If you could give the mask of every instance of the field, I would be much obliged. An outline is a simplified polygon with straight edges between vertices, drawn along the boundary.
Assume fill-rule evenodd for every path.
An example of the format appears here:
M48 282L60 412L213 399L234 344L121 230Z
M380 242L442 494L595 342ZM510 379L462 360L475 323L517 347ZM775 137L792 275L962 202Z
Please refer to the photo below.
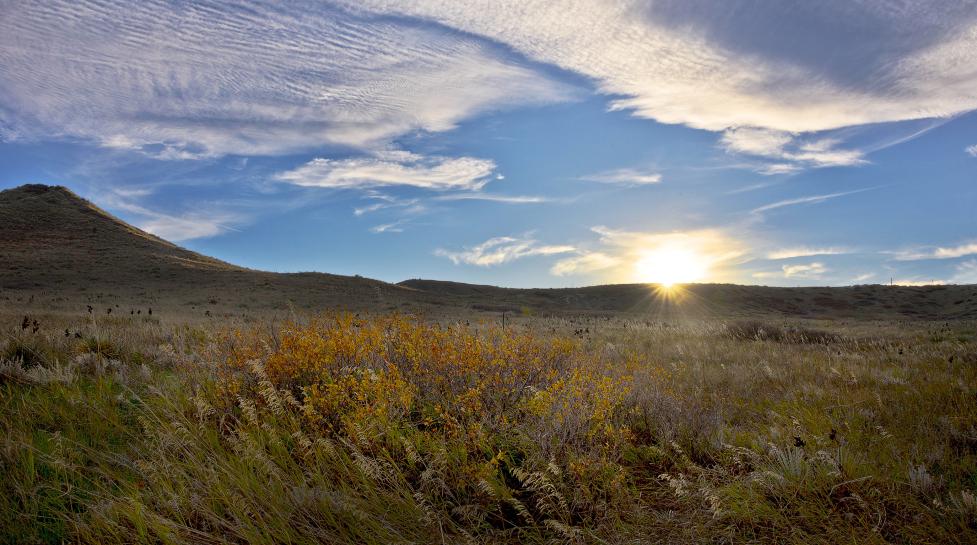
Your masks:
M1 313L0 411L0 542L14 543L977 543L977 324L971 321L786 321L778 318L661 320L622 314L615 317L510 315L503 331L498 314L411 315L330 313L218 318L156 310L154 314L81 307L57 312Z
M793 288L700 284L668 292L643 284L524 290L424 280L395 283L319 273L284 274L251 270L191 252L121 222L64 188L30 185L0 193L0 543L771 543L977 543L977 286Z

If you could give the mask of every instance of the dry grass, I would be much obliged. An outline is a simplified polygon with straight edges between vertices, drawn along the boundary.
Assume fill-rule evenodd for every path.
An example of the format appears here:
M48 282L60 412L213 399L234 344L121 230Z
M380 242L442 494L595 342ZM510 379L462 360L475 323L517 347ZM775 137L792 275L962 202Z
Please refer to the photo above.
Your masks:
M22 328L21 317L8 316L0 378L0 535L6 543L335 543L580 542L609 543L742 542L769 543L964 543L977 541L977 350L973 323L857 324L843 335L816 324L694 322L675 324L645 321L526 318L503 332L493 324L424 322L399 316L330 315L282 324L230 322L190 325L147 316L103 316L39 317L40 329Z

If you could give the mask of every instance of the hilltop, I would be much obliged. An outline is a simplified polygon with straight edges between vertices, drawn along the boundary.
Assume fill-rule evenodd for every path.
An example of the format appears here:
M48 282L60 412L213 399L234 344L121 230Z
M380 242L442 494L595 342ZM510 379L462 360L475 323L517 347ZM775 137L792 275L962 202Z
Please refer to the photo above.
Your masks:
M670 293L645 284L612 285L557 289L517 289L418 279L393 284L365 278L319 273L277 273L248 269L190 251L125 223L64 187L32 184L0 192L0 301L12 308L31 302L53 308L92 304L173 307L204 313L210 310L225 312L300 309L344 309L357 311L508 312L524 314L625 314L651 318L708 317L729 318L763 316L791 318L955 319L977 318L977 286L859 286L836 288L787 288L710 284L692 284Z

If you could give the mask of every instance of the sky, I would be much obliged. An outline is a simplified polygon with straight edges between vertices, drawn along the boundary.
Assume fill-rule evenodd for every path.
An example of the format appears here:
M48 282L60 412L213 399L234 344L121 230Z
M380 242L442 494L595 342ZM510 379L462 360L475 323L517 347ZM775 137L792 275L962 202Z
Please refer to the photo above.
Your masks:
M977 1L894 1L670 0L647 1L455 0L305 2L0 1L0 189L31 183L63 184L121 219L188 248L243 266L272 271L319 271L392 281L425 278L519 287L556 287L629 282L723 282L785 286L876 284L977 283Z

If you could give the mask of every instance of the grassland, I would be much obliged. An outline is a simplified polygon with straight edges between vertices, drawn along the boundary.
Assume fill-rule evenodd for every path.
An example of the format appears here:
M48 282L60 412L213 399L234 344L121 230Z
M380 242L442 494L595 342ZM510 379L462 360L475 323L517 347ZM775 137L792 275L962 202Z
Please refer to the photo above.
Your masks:
M0 543L974 543L977 539L977 326L974 322L804 322L517 316L506 325L470 317L326 314L248 320L81 309L69 312L2 313L0 385Z
M283 274L251 270L191 252L129 226L63 188L33 185L0 192L0 543L826 543L977 543L977 286L806 288L694 285L672 294L643 285L527 290L416 280L396 284L321 273Z

